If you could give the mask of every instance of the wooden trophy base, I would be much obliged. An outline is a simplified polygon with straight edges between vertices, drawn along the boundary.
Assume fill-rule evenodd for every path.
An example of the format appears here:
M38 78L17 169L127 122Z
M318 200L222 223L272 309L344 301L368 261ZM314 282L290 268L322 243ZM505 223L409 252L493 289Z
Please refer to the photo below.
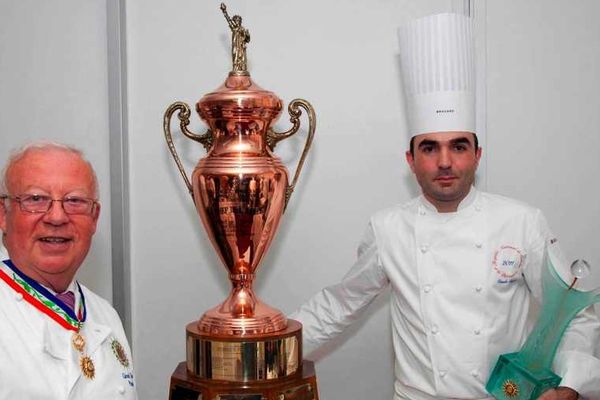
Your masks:
M188 373L185 362L181 362L177 367L171 377L169 400L319 400L314 365L311 361L304 361L300 375L268 382L254 382L241 384L232 382L216 381L208 379L199 379Z

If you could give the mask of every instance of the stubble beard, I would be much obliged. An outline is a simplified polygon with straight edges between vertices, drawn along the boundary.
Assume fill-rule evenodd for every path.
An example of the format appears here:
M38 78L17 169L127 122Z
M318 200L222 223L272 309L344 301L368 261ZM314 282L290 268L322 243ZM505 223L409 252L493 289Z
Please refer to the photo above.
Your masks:
M457 205L467 196L474 181L474 173L465 176L459 177L457 181L452 185L445 187L433 181L423 182L419 182L424 196L431 202L435 204L442 204L455 203Z

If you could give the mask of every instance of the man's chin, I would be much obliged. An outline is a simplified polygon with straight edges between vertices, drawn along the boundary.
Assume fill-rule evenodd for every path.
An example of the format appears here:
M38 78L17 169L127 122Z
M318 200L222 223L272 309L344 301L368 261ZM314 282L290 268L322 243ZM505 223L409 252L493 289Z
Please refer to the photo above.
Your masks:
M433 197L440 201L455 201L461 197L460 193L456 188L452 188L448 187L449 188L441 188L437 190L433 193Z
M437 190L431 194L431 197L440 202L448 203L455 202L459 202L463 200L467 196L468 192L464 192L456 189L456 188L445 190Z
M73 269L73 261L72 257L62 255L58 255L50 256L46 255L43 257L39 257L33 261L32 265L34 265L36 270L42 273L50 275L59 275L67 273Z

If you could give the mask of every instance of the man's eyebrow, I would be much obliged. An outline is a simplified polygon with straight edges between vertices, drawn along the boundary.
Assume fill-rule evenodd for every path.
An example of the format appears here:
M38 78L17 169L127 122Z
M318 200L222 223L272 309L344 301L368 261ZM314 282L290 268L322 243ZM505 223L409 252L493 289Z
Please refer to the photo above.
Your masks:
M472 145L468 138L464 137L460 137L450 141L452 145L461 144L466 144L470 146Z
M425 139L419 143L418 147L420 148L426 146L438 146L439 144L439 142L434 140L426 139Z

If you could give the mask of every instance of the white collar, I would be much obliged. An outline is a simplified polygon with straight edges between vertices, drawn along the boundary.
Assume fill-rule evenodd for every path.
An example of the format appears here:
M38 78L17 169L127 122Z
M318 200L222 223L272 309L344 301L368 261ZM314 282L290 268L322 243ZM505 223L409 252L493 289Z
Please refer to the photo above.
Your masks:
M0 243L0 262L5 260L9 259L8 252L1 242Z

